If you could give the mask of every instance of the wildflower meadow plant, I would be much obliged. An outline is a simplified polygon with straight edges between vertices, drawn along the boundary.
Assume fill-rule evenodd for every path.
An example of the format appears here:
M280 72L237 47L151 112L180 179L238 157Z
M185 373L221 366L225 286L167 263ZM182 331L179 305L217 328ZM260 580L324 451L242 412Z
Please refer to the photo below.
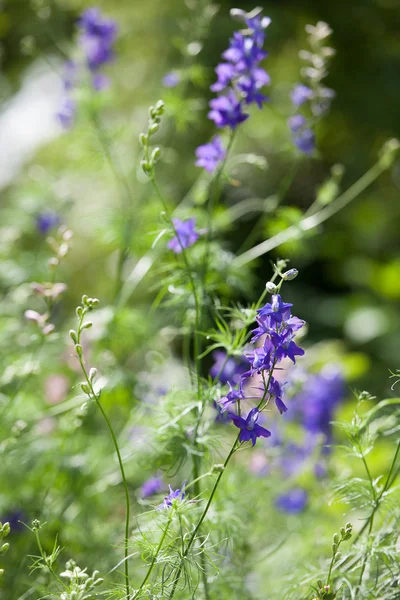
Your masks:
M79 113L90 128L90 155L103 159L93 182L95 215L85 233L77 220L73 246L67 205L35 208L25 218L38 249L34 280L14 267L17 285L7 294L11 326L5 325L0 350L5 366L0 382L1 440L0 499L0 597L9 600L31 598L86 600L102 597L118 600L256 598L295 600L354 600L399 597L399 544L400 400L392 396L379 401L366 392L351 391L347 383L364 364L359 353L342 347L326 354L312 342L313 313L326 313L331 305L316 308L302 273L290 260L272 256L269 267L255 261L289 241L302 240L364 191L393 164L400 144L394 139L385 144L374 166L347 190L340 191L344 168L336 164L307 209L285 206L287 185L268 199L254 197L252 177L245 183L239 166L266 167L266 157L234 151L241 137L257 118L268 120L266 88L275 86L265 69L267 30L275 25L262 9L230 11L239 30L233 32L209 86L213 96L206 111L204 101L195 105L199 145L176 169L176 150L167 148L177 131L167 101L154 101L142 123L143 110L122 128L112 110L103 112L102 91L113 86L112 69L118 68L117 34L126 39L124 24L90 6L77 20L75 42L61 74L63 90L58 117L66 132L60 144L67 144ZM334 93L323 82L333 49L325 44L332 31L326 23L306 27L310 49L300 54L306 65L291 93L293 114L280 115L284 131L288 121L294 147L289 149L298 169L311 153L317 160L316 125L328 112ZM165 74L161 83L182 110L193 107L190 84L196 81L195 63L217 9L201 1L187 4L201 25L188 33L181 66ZM197 175L181 200L177 194L176 177L188 178ZM279 209L294 210L296 221L282 227ZM100 201L111 190L113 219ZM203 133L206 115L215 130L207 142ZM91 200L81 197L77 208L91 212ZM75 264L84 277L77 285L70 271ZM254 228L249 233L245 218L255 210ZM258 233L278 224L280 229L267 238ZM9 352L14 344L22 354L24 365ZM104 236L97 256L89 247ZM135 148L130 133L140 127ZM27 259L24 244L19 249L22 264ZM122 140L122 153L115 152L116 140ZM51 257L44 251L46 235Z

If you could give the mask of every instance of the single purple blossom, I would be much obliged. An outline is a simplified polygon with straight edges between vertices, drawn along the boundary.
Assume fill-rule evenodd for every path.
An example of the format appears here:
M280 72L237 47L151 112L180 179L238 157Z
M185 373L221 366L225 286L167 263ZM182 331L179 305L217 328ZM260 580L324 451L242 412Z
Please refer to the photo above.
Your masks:
M177 501L183 501L185 497L185 491L184 493L185 483L187 482L184 482L181 489L173 490L169 484L169 487L170 493L165 497L163 502L159 507L159 509L167 509L173 506L173 504Z
M314 150L316 145L315 138L315 134L312 130L307 128L301 131L293 137L293 141L297 148L302 152L307 155L311 154Z
M184 221L176 218L172 220L177 235L168 242L167 247L172 250L176 254L180 254L185 249L193 245L198 239L199 235L195 228L196 226L196 222L195 218L191 218Z
M180 74L175 71L170 71L172 72L166 73L162 79L162 84L167 88L173 88L177 86L180 82L181 78Z
M222 128L228 126L233 130L242 122L246 120L249 115L243 113L243 108L241 103L237 98L234 92L230 90L227 95L221 96L210 101L209 105L212 110L208 114L209 119L213 121L217 127Z
M233 64L227 63L221 63L217 65L215 70L217 75L217 82L210 86L210 90L214 92L219 92L223 90L230 85L232 81L235 76L235 68Z
M224 160L226 155L226 151L223 146L220 136L215 136L210 143L203 145L199 146L196 150L197 161L195 162L196 166L203 167L207 171L211 173L215 171L219 164Z
M54 212L49 211L45 211L38 214L36 218L36 227L38 232L45 235L53 228L60 224L60 217Z
M62 101L59 109L56 115L58 120L64 129L69 129L73 124L75 119L76 109L76 104L75 100L70 97L65 96Z
M288 119L288 124L290 129L293 133L297 133L299 131L305 126L306 122L306 120L304 116L300 114L295 114Z
M153 477L144 482L141 488L141 498L147 498L158 493L162 490L163 486L162 480L158 477Z
M307 86L303 84L297 84L294 88L291 93L291 97L292 103L296 106L300 106L312 98L313 94L312 89Z
M245 419L236 415L231 415L230 417L236 427L240 429L239 440L242 442L251 441L253 446L254 446L258 437L262 437L267 438L271 436L271 432L265 428L257 424L260 414L258 408L254 407L249 413Z
M257 311L260 317L264 318L268 315L273 323L277 324L281 324L283 320L289 319L290 315L290 309L292 306L292 304L283 302L279 294L273 294L271 303L264 304L266 305Z
M290 514L297 514L303 512L307 504L308 500L308 495L305 489L301 488L294 488L286 493L278 496L275 502L275 506L280 510Z
M245 395L242 386L242 382L239 383L239 389L235 390L228 381L229 391L224 398L223 396L219 401L220 406L221 404L221 412L225 412L228 408L237 402L238 400L245 399Z
M97 72L93 74L92 81L93 88L97 91L101 91L110 87L111 81L109 77L102 73Z

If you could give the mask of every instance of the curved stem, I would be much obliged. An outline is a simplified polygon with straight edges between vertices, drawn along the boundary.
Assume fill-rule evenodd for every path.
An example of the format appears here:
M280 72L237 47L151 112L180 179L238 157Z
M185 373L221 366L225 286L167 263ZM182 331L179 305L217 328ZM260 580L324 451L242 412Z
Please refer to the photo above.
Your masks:
M301 237L303 233L316 227L333 216L357 197L375 181L387 168L379 161L347 190L329 205L325 207L313 215L302 219L298 225L292 226L238 256L233 262L238 266L242 266L265 254L275 248L292 239Z

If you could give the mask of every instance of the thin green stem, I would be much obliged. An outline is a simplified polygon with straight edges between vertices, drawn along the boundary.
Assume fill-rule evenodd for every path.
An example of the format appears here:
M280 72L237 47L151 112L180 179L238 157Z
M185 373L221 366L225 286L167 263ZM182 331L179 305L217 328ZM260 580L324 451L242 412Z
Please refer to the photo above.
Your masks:
M136 600L136 599L147 582L151 574L165 540L172 520L173 514L173 509L171 509L168 521L158 545L148 570L139 588L135 594L132 600Z
M362 193L366 189L388 168L379 161L347 190L337 198L330 205L326 206L313 215L302 219L297 225L288 228L267 240L255 246L249 250L237 256L234 262L236 266L242 266L250 262L292 239L300 238L304 233L318 226L336 214Z
M126 589L126 600L129 600L130 596L129 571L128 559L129 553L129 534L130 512L130 507L129 492L124 467L117 439L110 421L100 402L100 395L95 392L92 381L90 379L83 361L83 357L82 354L77 354L79 362L89 390L89 396L94 400L100 411L105 421L111 436L117 456L124 489L126 509L125 528L124 551L124 566ZM81 315L77 335L78 335L77 342L79 345L80 343L83 321L86 313L84 309Z

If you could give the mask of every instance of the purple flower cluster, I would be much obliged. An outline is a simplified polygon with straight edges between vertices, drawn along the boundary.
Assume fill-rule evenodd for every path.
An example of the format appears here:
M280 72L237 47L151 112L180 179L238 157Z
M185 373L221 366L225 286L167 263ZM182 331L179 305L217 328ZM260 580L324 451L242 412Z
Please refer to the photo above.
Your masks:
M268 55L263 49L265 38L265 30L270 23L270 18L260 16L260 12L249 14L237 10L233 13L244 22L246 30L235 32L230 41L229 48L222 54L223 60L216 68L217 80L210 88L213 92L222 93L218 97L211 100L208 116L218 128L228 127L233 130L250 116L245 112L246 106L255 103L260 109L267 98L262 92L262 88L270 83L270 78L266 71L260 67L260 63ZM218 164L224 159L225 155L219 138L215 138L211 143L199 147L196 153L198 159L197 166L203 167L210 172L214 171Z
M141 497L146 498L150 497L162 491L163 485L161 478L157 477L152 477L143 483L141 490Z
M36 229L40 234L45 235L53 228L60 224L60 217L55 213L50 211L46 211L38 214L36 218Z
M258 310L257 321L258 327L253 330L253 337L250 343L256 343L260 338L264 337L263 345L245 354L250 364L248 370L241 375L239 384L235 389L228 381L229 391L219 402L222 412L244 400L254 399L254 396L247 396L243 388L248 378L261 374L263 385L261 389L262 396L257 395L258 406L252 409L245 419L238 415L230 414L230 418L241 431L239 440L244 441L251 440L254 446L257 437L270 437L270 432L262 427L257 422L260 413L259 409L264 403L264 408L272 399L281 414L288 410L282 398L283 393L282 386L273 376L275 367L284 359L288 358L295 364L297 356L301 356L305 353L294 341L295 334L305 323L291 314L292 304L283 302L279 294L273 294L271 302Z
M302 512L305 508L307 504L308 500L308 495L306 490L300 487L291 489L289 492L279 495L275 501L275 506L280 510L289 514L298 514Z
M93 87L97 92L109 87L109 78L99 70L114 58L113 46L116 38L118 29L115 21L103 17L99 8L93 7L83 12L77 24L79 29L78 44L83 53L85 62L90 73ZM76 104L70 93L78 83L80 67L78 62L70 60L64 64L63 83L65 96L62 100L57 116L58 120L65 129L70 128L73 124L76 111Z
M191 218L184 221L176 218L172 221L177 235L173 237L167 244L168 248L172 250L176 254L180 254L185 249L193 245L197 241L199 234L196 230L196 222L195 218Z

